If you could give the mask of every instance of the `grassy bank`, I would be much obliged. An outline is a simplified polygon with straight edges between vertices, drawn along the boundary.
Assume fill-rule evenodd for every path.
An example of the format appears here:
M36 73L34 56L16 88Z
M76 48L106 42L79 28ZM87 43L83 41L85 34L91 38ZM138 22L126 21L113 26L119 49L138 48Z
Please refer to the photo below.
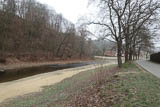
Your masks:
M89 71L80 73L79 74L65 80L55 85L47 87L46 88L45 86L43 91L39 93L35 93L31 95L28 95L14 99L1 105L5 107L31 107L29 106L36 107L94 107L92 106L99 107L134 107L158 107L160 104L160 80L149 73L141 70L134 64L132 63L129 64L125 64L122 69L119 69L113 66L108 68L103 68Z

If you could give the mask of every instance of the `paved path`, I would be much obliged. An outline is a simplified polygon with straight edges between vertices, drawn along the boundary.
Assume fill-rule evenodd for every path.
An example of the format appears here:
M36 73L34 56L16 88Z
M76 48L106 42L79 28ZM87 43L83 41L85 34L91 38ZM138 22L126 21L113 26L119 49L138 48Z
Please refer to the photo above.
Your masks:
M160 78L160 64L155 63L148 61L144 60L140 60L136 62L138 63L138 64L146 70L150 72L154 75Z

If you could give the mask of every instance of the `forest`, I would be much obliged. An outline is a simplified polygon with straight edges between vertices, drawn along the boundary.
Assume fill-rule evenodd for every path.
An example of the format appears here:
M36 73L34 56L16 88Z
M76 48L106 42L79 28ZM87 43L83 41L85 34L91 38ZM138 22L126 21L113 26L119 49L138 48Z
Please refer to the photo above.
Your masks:
M55 12L54 9L49 9L49 7L34 0L0 0L0 62L4 62L3 63L7 62L7 58L23 61L29 61L48 60L79 58L91 56L92 52L91 50L92 42L90 38L87 38L87 35L89 35L89 31L87 31L85 27L81 26L75 27L75 25L71 22L64 18L62 15Z

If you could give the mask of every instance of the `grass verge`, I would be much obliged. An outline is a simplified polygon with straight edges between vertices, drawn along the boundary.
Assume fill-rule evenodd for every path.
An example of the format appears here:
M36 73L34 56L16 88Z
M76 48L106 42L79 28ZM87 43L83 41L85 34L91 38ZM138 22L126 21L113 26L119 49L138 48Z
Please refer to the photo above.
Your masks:
M111 75L109 75L103 76L104 72L107 72L105 71L104 71L100 73L93 78L100 77L94 85L86 90L82 93L78 95L73 97L72 100L69 101L66 106L71 107L94 107L92 106L99 107L159 107L160 103L160 79L147 72L140 70L134 63L130 62L131 63L124 64L122 68L120 69L116 69L116 72ZM113 69L112 72L114 71Z
M52 86L46 87L45 86L42 92L17 98L10 101L2 104L2 107L158 107L160 104L160 79L157 78L151 74L147 72L145 72L139 69L138 68L134 63L129 63L122 65L124 66L120 69L119 69L113 66L109 68L102 68L85 72L80 73L57 84Z

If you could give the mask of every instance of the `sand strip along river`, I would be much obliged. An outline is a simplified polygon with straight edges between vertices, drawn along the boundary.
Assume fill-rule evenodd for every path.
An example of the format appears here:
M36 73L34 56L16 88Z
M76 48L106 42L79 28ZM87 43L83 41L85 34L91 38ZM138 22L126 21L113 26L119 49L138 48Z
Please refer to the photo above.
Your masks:
M94 65L90 65L81 67L73 68L68 69L60 70L53 72L42 74L37 75L30 77L25 78L18 80L13 81L5 83L0 83L0 103L1 103L7 99L14 98L18 96L20 96L31 93L36 92L38 92L42 90L44 86L54 85L55 84L62 81L63 80L81 72L83 72L89 70L95 69L104 66L102 67L107 66L114 64L116 64L116 62L111 62L106 64L100 65L98 64Z

